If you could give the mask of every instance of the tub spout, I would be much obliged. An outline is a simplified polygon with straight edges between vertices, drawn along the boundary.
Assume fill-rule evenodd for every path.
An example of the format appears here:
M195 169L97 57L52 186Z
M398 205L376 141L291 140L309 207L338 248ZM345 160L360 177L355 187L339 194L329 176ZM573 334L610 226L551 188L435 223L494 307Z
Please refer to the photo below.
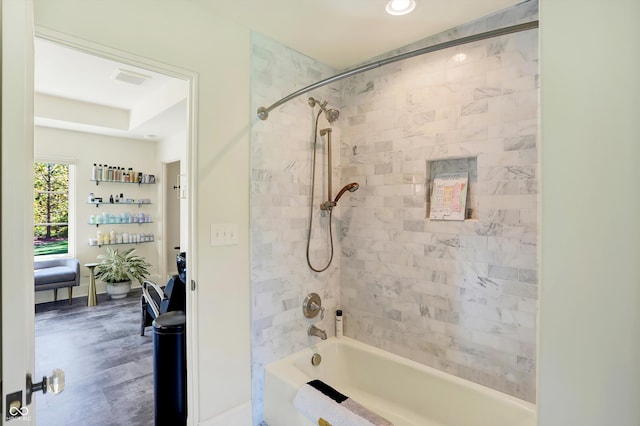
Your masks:
M311 325L308 329L308 336L314 336L319 337L323 340L327 340L327 336L326 331L325 331L316 327L315 325Z

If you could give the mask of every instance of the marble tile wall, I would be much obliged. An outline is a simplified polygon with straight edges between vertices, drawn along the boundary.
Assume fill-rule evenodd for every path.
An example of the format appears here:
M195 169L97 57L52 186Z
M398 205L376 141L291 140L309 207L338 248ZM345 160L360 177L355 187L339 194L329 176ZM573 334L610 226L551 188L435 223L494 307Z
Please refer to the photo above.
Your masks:
M327 102L334 107L340 107L340 87L327 87L298 98L274 110L266 121L254 120L251 131L251 269L252 377L254 425L262 421L264 369L265 365L311 345L318 337L307 337L307 329L312 323L325 330L330 336L334 334L332 315L338 305L340 268L340 240L336 237L334 243L335 256L328 270L321 273L312 272L307 265L306 248L309 212L314 111L307 103L308 95ZM261 106L267 106L294 91L336 73L331 68L258 34L252 34L252 115ZM313 227L310 250L312 264L319 270L328 260L328 217L319 215L319 204L327 198L327 142L325 138L318 138ZM327 314L325 320L304 318L302 311L303 298L312 291L320 295ZM335 128L333 135L333 169L334 187L338 186L340 130ZM333 219L334 236L340 228L340 211L336 209ZM321 116L319 129L328 126Z
M343 182L358 181L362 189L344 198L343 210L340 297L346 335L417 361L529 401L535 401L537 282L538 120L538 31L532 30L413 58L342 81L341 160ZM477 181L471 189L478 218L460 222L426 220L428 162L463 157L477 157ZM531 1L413 45L411 49L486 30L537 19L537 1ZM466 53L466 61L456 62L452 57L458 53Z
M251 132L251 244L252 364L254 424L262 422L264 366L312 344L317 339L306 336L306 329L313 322L333 335L333 312L340 306L345 312L345 335L532 402L535 397L535 375L537 288L538 96L537 31L530 31L414 58L346 79L293 100L273 111L267 121L253 120ZM328 271L318 274L309 270L305 257L310 195L313 112L306 102L309 94L341 109L341 119L334 127L334 195L341 186L355 180L362 186L356 193L346 193L335 210L333 224L336 255ZM259 34L252 36L252 113L298 89L338 72ZM446 159L476 158L470 198L475 211L474 220L447 222L426 220L427 183L433 166ZM408 46L405 50L537 18L537 1L529 1L497 14ZM326 194L326 140L319 140L311 257L316 267L327 260L327 217L317 216L317 207ZM311 291L319 292L328 313L324 321L305 319L300 308L304 297ZM451 57L456 53L466 53L467 60L458 64Z

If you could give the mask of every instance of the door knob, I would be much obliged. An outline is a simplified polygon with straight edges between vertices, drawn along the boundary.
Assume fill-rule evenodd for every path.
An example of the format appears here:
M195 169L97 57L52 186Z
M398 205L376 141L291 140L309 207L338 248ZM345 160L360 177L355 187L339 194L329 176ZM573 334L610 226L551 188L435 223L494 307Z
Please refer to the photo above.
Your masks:
M33 383L31 374L27 374L26 383L26 403L27 405L31 404L32 399L32 395L34 392L41 391L45 394L49 392L56 395L63 391L65 386L65 376L63 370L57 368L52 371L51 377L43 377L41 382Z

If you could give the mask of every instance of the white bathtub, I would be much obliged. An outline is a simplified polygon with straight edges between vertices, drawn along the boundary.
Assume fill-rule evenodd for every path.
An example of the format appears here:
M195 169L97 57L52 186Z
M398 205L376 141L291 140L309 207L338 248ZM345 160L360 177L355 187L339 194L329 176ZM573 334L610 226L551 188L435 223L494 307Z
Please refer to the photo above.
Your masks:
M265 372L264 420L271 426L314 426L293 407L293 400L298 389L311 379L320 379L361 404L392 422L396 426L536 426L535 405L496 391L345 337L329 339L267 366ZM319 353L322 357L321 365L315 367L310 363L313 353Z

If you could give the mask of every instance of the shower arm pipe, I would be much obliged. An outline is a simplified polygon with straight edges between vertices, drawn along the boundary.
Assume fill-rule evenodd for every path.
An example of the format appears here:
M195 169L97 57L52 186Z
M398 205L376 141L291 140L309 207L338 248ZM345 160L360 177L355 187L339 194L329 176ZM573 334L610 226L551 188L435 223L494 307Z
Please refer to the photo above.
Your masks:
M300 89L279 100L268 107L258 107L257 114L261 120L267 120L270 111L279 106L299 96L308 92L332 83L382 66L429 53L478 41L524 31L539 28L539 20L529 22L510 26L468 36L417 49L371 63L343 72Z

